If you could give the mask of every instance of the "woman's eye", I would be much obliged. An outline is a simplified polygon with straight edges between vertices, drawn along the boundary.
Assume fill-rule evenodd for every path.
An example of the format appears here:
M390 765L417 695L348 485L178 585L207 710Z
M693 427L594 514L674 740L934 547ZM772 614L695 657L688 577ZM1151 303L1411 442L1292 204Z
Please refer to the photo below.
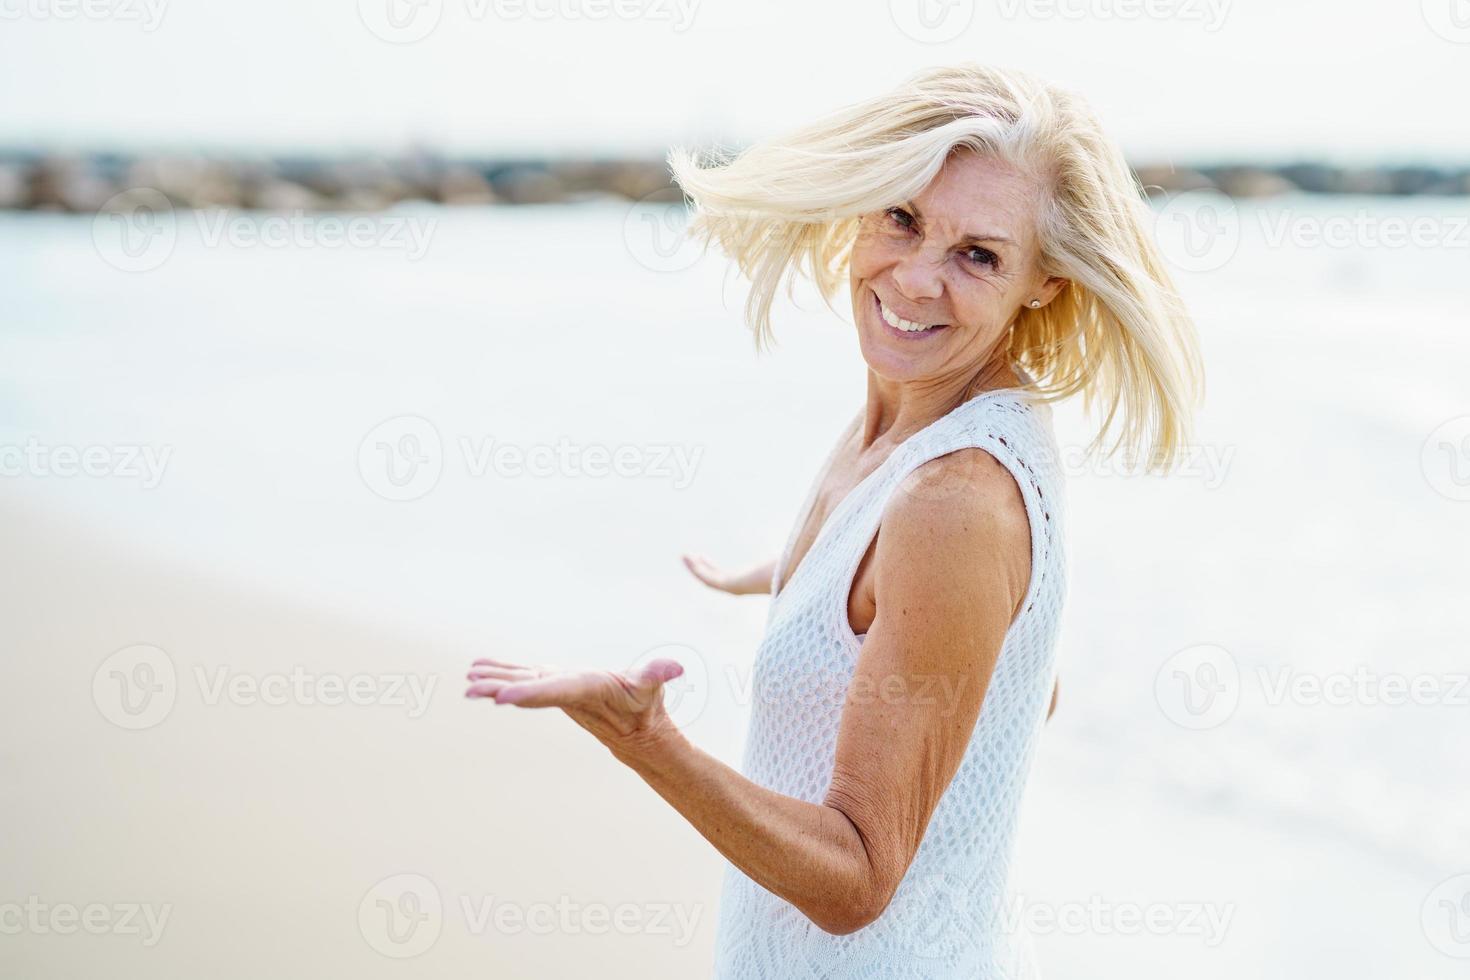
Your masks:
M912 228L914 225L914 220L912 216L902 208L897 207L893 207L886 210L885 214L894 222L904 228Z
M965 251L966 259L974 264L979 265L993 267L998 264L998 257L990 250L980 247L971 247Z

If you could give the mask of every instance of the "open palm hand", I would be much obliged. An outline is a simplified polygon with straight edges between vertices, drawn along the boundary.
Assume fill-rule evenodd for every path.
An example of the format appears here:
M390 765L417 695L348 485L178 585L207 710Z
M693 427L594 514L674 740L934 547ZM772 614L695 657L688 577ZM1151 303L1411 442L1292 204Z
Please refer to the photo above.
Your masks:
M673 727L663 704L663 685L684 673L682 665L664 657L629 671L587 670L564 670L544 665L523 665L487 658L476 659L468 674L467 698L491 699L497 704L509 704L524 708L558 708L616 752Z

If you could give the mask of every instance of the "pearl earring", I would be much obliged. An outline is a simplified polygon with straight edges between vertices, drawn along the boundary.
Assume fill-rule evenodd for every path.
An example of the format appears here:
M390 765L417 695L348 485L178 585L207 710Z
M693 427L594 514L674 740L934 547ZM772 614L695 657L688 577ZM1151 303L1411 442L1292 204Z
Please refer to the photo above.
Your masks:
M1030 308L1035 309L1039 308L1041 305L1040 299L1032 299L1028 304Z

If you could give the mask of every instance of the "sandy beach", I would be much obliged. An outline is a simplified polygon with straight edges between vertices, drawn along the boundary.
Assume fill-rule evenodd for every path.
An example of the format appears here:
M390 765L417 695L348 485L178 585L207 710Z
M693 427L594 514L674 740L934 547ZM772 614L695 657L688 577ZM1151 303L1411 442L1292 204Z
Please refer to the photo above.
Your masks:
M0 508L0 551L12 558L0 570L7 651L0 707L5 732L0 802L8 843L0 852L1 902L30 905L22 932L0 937L6 974L17 976L402 976L417 969L398 960L407 952L422 957L437 976L592 976L620 977L695 976L708 968L718 876L718 857L635 777L613 764L602 747L558 715L509 712L462 699L464 668L475 646L350 622L212 577L205 568L165 568L53 514L6 501ZM141 643L165 652L177 679L171 707L128 718L108 685L94 697L94 675L113 653ZM108 932L93 936L65 909L107 906ZM383 901L403 917L391 924ZM415 901L425 919L409 920Z

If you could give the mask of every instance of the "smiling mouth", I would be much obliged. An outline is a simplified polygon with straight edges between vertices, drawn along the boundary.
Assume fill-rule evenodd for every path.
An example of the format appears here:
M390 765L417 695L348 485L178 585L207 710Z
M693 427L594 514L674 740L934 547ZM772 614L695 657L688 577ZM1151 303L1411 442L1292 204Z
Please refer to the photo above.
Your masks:
M874 302L881 320L896 334L909 338L931 336L946 328L949 324L927 324L908 320L899 316L885 305L874 291Z

